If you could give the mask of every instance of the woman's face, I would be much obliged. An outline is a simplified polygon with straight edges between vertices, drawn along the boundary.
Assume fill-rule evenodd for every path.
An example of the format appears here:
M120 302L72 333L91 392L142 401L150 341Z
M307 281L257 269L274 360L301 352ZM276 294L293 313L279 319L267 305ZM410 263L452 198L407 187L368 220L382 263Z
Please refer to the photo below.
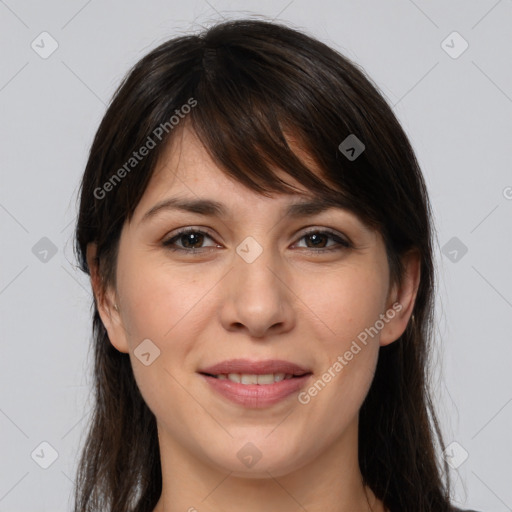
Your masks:
M215 165L189 129L166 150L132 218L122 229L117 264L117 287L106 295L113 301L100 311L111 341L118 350L129 353L137 383L146 402L157 418L161 449L182 453L211 467L242 475L281 476L312 462L335 448L352 443L357 427L358 412L371 383L381 345L393 342L404 331L414 293L406 286L401 289L391 285L385 249L381 236L364 225L352 212L333 207L314 214L286 214L291 205L312 199L304 188L283 173L289 183L299 187L304 194L280 194L267 199L225 176ZM212 366L235 359L257 362L284 361L300 367L305 375L270 384L273 376L261 377L261 384L236 383L237 377L208 377L200 373ZM232 374L252 374L241 378L246 382L257 382L256 374L292 373L293 368L270 362L270 366L248 367L231 366ZM173 199L184 201L214 201L222 207L222 216L206 207L194 212L161 203ZM192 234L177 236L182 228L191 228ZM119 312L110 307L116 301Z

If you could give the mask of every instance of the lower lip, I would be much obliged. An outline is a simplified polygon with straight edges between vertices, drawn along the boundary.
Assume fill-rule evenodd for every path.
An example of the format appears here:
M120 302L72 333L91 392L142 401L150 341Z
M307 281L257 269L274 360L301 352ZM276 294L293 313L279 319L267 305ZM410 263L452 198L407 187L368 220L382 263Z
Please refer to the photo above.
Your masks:
M242 384L231 381L228 379L220 379L206 375L200 374L209 384L213 389L231 401L244 407L261 408L267 407L277 403L295 393L304 387L311 374L307 374L302 376L262 385L254 384Z

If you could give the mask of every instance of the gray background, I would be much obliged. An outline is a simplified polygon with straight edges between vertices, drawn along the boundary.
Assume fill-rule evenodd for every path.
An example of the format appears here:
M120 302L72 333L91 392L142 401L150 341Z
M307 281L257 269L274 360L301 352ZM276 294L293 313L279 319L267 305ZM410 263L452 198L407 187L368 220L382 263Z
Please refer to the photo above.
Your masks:
M450 449L455 502L485 512L512 511L512 408L511 361L512 275L510 268L512 228L512 180L510 147L512 138L512 1L336 1L322 0L227 1L221 0L122 2L118 0L28 1L0 0L0 48L1 167L0 214L2 248L0 266L1 347L0 364L0 511L67 511L70 503L78 451L90 414L89 283L75 267L72 248L76 193L91 141L113 91L130 66L165 39L223 19L256 14L289 22L328 43L359 63L384 93L410 137L429 185L438 230L437 263L441 279L438 294L438 342L434 388L446 443L457 442ZM43 31L47 31L59 46L47 59L39 55L53 44ZM46 470L39 466L51 463L51 451L42 442L50 443L59 456ZM457 59L464 42L449 34L456 30L470 46Z

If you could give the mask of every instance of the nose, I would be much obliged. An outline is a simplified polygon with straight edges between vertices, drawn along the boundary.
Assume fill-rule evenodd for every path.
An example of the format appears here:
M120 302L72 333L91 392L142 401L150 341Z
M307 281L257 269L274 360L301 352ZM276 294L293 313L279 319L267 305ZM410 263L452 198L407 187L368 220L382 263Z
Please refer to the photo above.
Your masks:
M292 329L295 323L293 304L294 295L290 286L291 277L285 266L270 249L265 249L252 263L237 254L234 259L233 268L226 276L223 301L221 311L221 321L225 329L229 331L245 331L247 335L257 338L264 338L268 336L286 332Z

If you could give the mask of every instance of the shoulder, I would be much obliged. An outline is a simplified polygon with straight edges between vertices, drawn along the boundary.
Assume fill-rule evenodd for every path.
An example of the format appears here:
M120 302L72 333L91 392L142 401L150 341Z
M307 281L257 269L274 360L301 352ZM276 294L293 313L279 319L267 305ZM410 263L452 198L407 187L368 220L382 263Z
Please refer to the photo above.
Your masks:
M480 512L478 511L466 509L462 509L453 507L452 510L452 512Z

